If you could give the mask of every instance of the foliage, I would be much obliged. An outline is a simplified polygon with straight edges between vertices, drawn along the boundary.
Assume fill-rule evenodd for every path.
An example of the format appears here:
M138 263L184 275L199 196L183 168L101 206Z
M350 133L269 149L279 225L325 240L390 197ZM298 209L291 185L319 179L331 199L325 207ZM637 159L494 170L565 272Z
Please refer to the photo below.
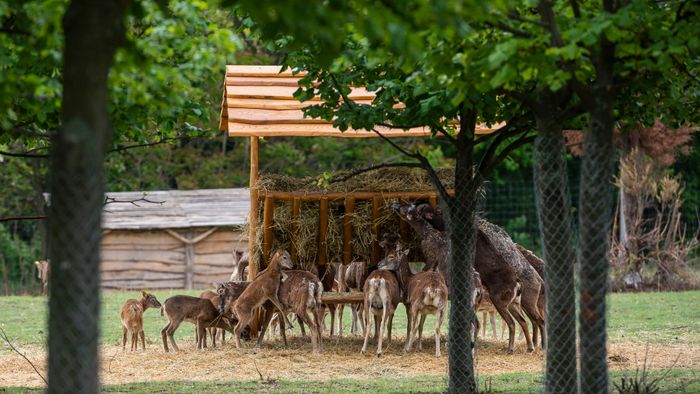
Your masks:
M3 226L0 226L0 294L6 295L14 293L18 289L23 291L40 290L40 285L38 280L35 276L35 271L34 262L40 254L40 243L35 240L30 240L26 242L16 235L14 235Z

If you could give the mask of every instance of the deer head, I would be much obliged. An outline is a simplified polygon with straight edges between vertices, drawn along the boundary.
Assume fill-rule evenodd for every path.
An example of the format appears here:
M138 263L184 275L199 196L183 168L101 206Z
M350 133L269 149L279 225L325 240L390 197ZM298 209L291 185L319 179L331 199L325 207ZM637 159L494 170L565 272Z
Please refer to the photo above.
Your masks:
M280 251L276 252L272 259L272 261L276 261L282 269L293 269L293 263L290 254L285 250Z
M154 295L151 294L146 292L147 291L142 291L142 304L143 304L145 308L143 309L150 308L160 308L161 304Z

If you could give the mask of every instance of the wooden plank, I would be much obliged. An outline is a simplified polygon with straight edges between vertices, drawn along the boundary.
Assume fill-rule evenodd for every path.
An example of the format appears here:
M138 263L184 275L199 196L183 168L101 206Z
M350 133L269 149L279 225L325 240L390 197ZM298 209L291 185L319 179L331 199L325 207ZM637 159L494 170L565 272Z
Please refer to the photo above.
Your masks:
M299 87L299 81L301 78L297 76L279 76L257 76L253 77L249 76L225 76L225 86L274 86Z
M272 245L273 239L273 228L274 206L274 199L272 198L266 197L264 201L263 212L263 243L262 247L263 251L263 260L268 261L270 257L270 250Z
M193 275L194 253L194 245L191 243L187 243L185 246L185 273L184 277L185 283L185 289L190 290L193 288ZM191 240L194 238L191 232L187 232L185 236L186 239Z
M100 269L102 273L113 272L140 271L149 272L159 272L180 273L184 274L184 265L179 264L177 265L153 261L147 262L130 263L118 262L102 261L100 264Z
M352 217L354 212L355 204L355 197L347 197L344 204L345 210L343 220L343 264L350 264L352 257ZM341 275L343 274L341 271Z
M372 244L372 262L376 264L380 261L380 249L378 241L379 234L379 221L382 199L378 196L374 196L372 200L372 222L371 229L372 237L374 240Z
M433 196L430 196L429 198L429 202L432 207L435 208L437 207L437 195Z
M360 303L364 301L364 296L363 292L323 292L321 297L321 301L326 304L349 303Z
M258 98L281 99L296 100L294 94L298 87L280 86L227 86L225 87L226 97L235 98ZM376 95L362 87L354 88L349 92L348 97L352 99L373 99ZM321 98L316 96L307 101L316 101L321 102Z
M239 108L254 109L277 110L300 110L314 104L319 104L319 102L309 101L301 102L297 100L268 99L262 98L231 98L227 97L225 100L225 106L223 109L223 113L227 119L229 113L229 109L235 109ZM368 105L372 103L372 99L356 99L354 103Z
M107 289L182 289L183 280L166 280L160 281L150 280L146 281L140 280L117 280L101 281L101 287Z
M243 137L247 136L270 137L298 136L315 137L363 138L378 138L377 134L371 131L350 129L343 132L333 126L332 123L318 124L269 124L265 125L236 122L228 122L228 132L230 137ZM379 126L375 128L386 137L430 137L432 133L426 128L417 128L406 131L386 128Z
M235 243L230 241L226 242L209 242L205 241L195 245L195 249L194 250L196 255L207 255L214 254L227 253L230 255Z
M172 246L178 246L182 244L168 235L160 231L152 231L114 230L109 234L102 238L101 245L130 245L159 246L163 245Z
M205 264L215 266L219 266L232 267L233 261L232 253L230 251L227 253L212 254L204 255L194 254L193 259L194 265Z
M327 243L329 218L328 217L328 208L329 202L327 198L321 198L319 206L319 221L318 244L318 252L317 263L320 265L325 265L327 261Z
M282 66L278 65L226 65L226 76L246 76L257 77L261 76L272 77L279 77L286 78L295 75L291 69L287 69L281 72ZM302 71L295 74L298 77L306 76L307 73Z
M249 124L264 125L287 124L327 124L328 122L321 118L306 117L303 111L299 110L278 110L256 109L235 109L228 109L228 116L229 122L235 122Z
M157 250L140 250L136 249L132 250L116 250L106 249L101 252L101 260L120 261L137 261L148 260L173 262L178 261L184 261L184 249L181 251Z
M296 264L297 262L296 235L297 237L298 229L299 218L301 207L301 202L300 198L294 198L292 201L292 216L290 241L290 253L293 263Z
M184 279L184 273L162 272L139 271L131 270L130 271L112 272L102 272L102 280L171 280L180 280Z
M138 244L116 244L102 245L101 250L123 251L146 250L149 251L170 251L184 253L184 247L181 242L177 244L169 245Z
M254 188L250 188L249 229L248 239L249 261L248 280L252 281L259 270L260 266L259 261L259 256L255 253L257 237L258 217L258 191ZM259 149L259 137L250 137L250 166L249 185L255 185L258 179Z

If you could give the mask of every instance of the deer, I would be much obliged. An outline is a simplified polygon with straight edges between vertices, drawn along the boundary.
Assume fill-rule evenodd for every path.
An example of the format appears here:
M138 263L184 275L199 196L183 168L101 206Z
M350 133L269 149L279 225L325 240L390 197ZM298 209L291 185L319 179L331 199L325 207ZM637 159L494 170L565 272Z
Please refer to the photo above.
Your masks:
M234 269L230 277L230 281L237 281L242 282L246 280L248 275L249 255L247 251L234 250L232 253L233 257L233 265Z
M377 265L371 265L361 261L355 261L344 267L341 264L341 270L345 268L345 275L340 276L340 280L339 287L353 291L363 291L365 282L369 274L377 269ZM389 252L395 249L401 237L396 233L385 233L378 245L384 250L384 256L387 256ZM351 334L358 332L358 319L362 326L362 330L364 333L364 318L357 316L362 314L363 309L361 304L350 304L352 314L351 327ZM340 304L339 309L339 335L342 335L342 324L344 304Z
M208 299L212 303L214 307L218 307L220 303L220 299L219 295L215 292L208 290L206 290L201 293L199 297L204 299ZM209 334L212 339L212 346L216 348L216 338L218 334L219 330L215 327L208 327ZM222 345L225 344L225 330L220 330L221 334L221 341ZM196 338L196 342L198 342L199 338Z
M284 309L277 312L277 316L293 313L297 318L300 325L305 324L309 327L313 354L321 352L322 307L321 296L324 288L322 282L313 273L302 270L288 270L284 272L285 276L279 287L279 299ZM257 341L256 348L260 348L266 330L276 310L274 304L268 300L263 306L265 315ZM284 319L279 317L280 330L285 346L287 346Z
M321 282L325 291L332 291L336 284L336 272L334 266L330 264L316 264L311 267L310 272L318 278ZM331 316L330 333L330 337L334 336L336 314L337 306L334 304L324 304L322 308L326 309L327 308ZM322 324L321 328L324 334L326 330L325 323L325 312L322 316ZM300 322L300 326L302 333L304 336L303 322Z
M240 349L241 345L240 339L242 331L251 322L255 310L263 305L266 301L270 301L280 312L286 323L290 328L293 327L284 312L285 309L280 302L278 296L278 292L283 276L282 269L293 269L293 264L289 252L285 251L278 251L273 256L268 266L253 279L241 294L234 302L231 308L238 321L234 329L234 333L236 341L236 347Z
M40 260L34 262L37 272L37 278L41 281L42 285L42 295L48 295L48 287L50 268L48 260Z
M395 310L401 300L401 289L396 274L392 271L396 271L400 260L406 256L403 251L392 251L377 265L377 269L369 274L363 286L364 300L363 306L364 316L364 342L361 352L364 356L367 352L370 328L370 316L374 316L375 328L375 334L374 336L377 341L377 356L381 356L383 350L382 343L384 335L384 331L387 330L387 342L391 342L391 327Z
M133 299L129 299L121 306L120 313L120 319L123 331L123 351L125 351L125 347L127 340L127 333L131 331L131 351L138 350L138 337L141 336L142 349L145 350L145 337L143 327L143 313L149 308L159 308L162 306L155 296L142 290L142 298L139 300Z
M514 350L515 322L516 320L528 337L528 351L535 351L528 333L527 324L516 305L512 305L516 298L519 278L513 266L501 252L495 248L490 238L479 227L476 232L476 249L474 265L475 271L479 273L483 286L489 293L495 308L505 321L509 328L509 343L507 351L510 355ZM431 212L434 221L439 217L429 204L420 204L417 208L416 204L401 204L395 203L393 207L397 214L411 226L422 238L421 247L426 258L426 269L432 269L436 267L443 274L447 272L447 260L449 252L449 245L446 232L436 229L424 216L428 217L425 212ZM448 277L444 278L449 281Z
M164 350L165 352L169 352L168 343L168 337L173 348L177 353L179 350L174 338L174 334L183 321L189 322L195 324L196 328L197 349L201 350L207 347L206 342L207 328L217 328L229 331L232 331L233 327L232 320L219 311L212 303L209 299L189 296L185 295L177 295L167 299L163 304L161 310L161 314L167 316L168 322L161 332Z
M400 240L396 246L397 260L394 267L401 290L408 320L407 324L408 332L404 349L404 353L410 352L417 333L418 343L418 349L422 351L422 332L425 319L428 314L436 314L435 336L436 358L441 357L440 345L441 327L444 318L448 300L448 289L443 275L434 271L425 271L413 274L408 264L408 249L403 249ZM479 291L476 287L473 296L479 298Z

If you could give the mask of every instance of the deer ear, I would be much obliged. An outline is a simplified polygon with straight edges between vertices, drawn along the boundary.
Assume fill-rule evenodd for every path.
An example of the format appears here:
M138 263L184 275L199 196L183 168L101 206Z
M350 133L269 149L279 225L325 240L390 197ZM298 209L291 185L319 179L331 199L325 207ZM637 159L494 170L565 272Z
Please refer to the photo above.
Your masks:
M281 278L281 282L285 282L288 278L288 274L287 274L283 271L282 270L281 276L282 276Z
M386 246L386 241L383 240L379 242L379 245L381 248L385 248Z
M427 211L424 215L426 219L433 219L434 217L433 212Z
M147 296L147 292L144 290L142 290L142 296L146 297Z

